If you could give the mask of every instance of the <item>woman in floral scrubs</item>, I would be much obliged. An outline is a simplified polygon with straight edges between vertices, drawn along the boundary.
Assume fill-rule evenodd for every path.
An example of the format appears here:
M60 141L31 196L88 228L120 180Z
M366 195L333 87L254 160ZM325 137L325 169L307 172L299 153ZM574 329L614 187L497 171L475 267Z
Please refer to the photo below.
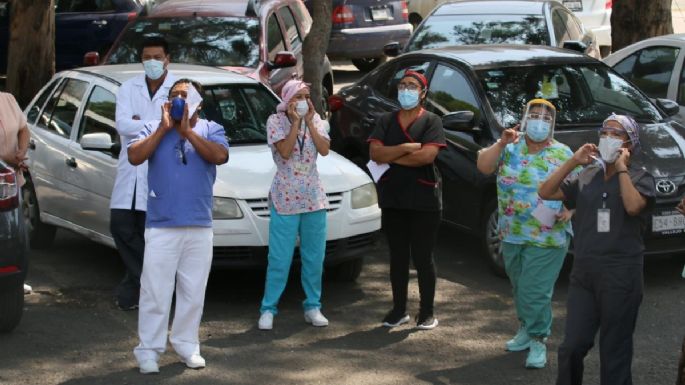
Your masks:
M306 298L303 304L305 321L315 326L328 326L328 321L320 311L321 286L327 229L326 210L328 206L325 193L317 171L316 161L318 155L326 156L329 151L329 137L327 131L327 122L323 121L315 111L310 99L310 92L307 84L299 80L289 80L282 89L282 101L277 108L277 113L270 116L267 122L268 141L277 170L269 193L270 211L268 265L264 296L260 308L261 314L258 324L259 329L270 330L273 326L273 318L277 312L277 305L286 284L298 236L301 261L301 279Z
M506 271L512 284L515 306L520 325L519 332L505 344L507 351L522 351L530 348L526 361L526 368L543 368L546 364L546 338L550 333L552 320L551 301L554 286L568 249L571 233L569 221L571 214L557 201L544 201L537 195L538 186L557 168L574 155L569 148L553 139L553 132L556 110L551 103L543 99L535 99L528 102L521 125L522 133L517 132L518 126L504 131L497 142L479 153L477 169L486 174L497 173L497 182L499 217L499 230Z

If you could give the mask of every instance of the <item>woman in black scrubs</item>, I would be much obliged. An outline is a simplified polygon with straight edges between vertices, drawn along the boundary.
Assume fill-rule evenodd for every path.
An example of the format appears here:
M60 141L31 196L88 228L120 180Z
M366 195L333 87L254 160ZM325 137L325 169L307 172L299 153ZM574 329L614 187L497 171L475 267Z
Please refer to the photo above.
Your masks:
M426 96L427 80L421 73L407 70L397 86L401 109L381 116L375 129L370 136L370 158L380 164L388 164L389 168L378 181L379 204L382 210L382 225L387 236L390 252L390 274L394 306L382 321L385 327L394 327L410 321L406 311L410 257L417 271L420 295L420 310L416 320L418 329L434 329L438 324L433 308L436 282L436 270L433 259L433 250L441 216L441 191L439 178L434 161L440 149L446 146L441 119L436 115L423 109L422 103Z

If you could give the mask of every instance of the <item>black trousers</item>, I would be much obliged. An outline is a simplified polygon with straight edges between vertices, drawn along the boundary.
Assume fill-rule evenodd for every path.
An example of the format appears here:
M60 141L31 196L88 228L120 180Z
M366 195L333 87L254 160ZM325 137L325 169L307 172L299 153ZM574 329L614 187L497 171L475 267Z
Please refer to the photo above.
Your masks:
M118 250L126 269L124 277L118 286L115 291L117 300L120 306L125 307L129 307L138 304L140 288L140 280L143 264L144 248L145 244L144 239L146 213L144 211L120 209L111 209L110 218L110 230Z
M558 351L558 370L557 385L579 385L583 384L584 358L593 345L596 333L600 331L600 385L632 385L631 369L633 352L633 335L643 294L643 269L641 265L603 267L591 270L587 268L578 268L574 262L568 293L566 329L564 340Z
M410 259L412 260L417 272L420 295L420 311L424 314L432 315L433 311L436 282L436 269L433 257L433 251L442 214L438 211L427 211L392 209L382 209L382 226L387 236L390 253L390 276L393 296L394 310L402 313L406 312Z

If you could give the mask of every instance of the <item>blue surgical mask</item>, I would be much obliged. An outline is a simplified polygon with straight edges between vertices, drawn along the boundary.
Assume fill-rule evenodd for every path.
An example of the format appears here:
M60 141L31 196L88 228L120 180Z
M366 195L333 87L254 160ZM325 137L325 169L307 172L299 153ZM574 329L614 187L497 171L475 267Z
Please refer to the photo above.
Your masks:
M185 100L178 96L172 99L171 102L170 115L173 120L177 121L181 121L183 117L185 104Z
M419 90L398 90L398 100L402 108L403 109L408 110L416 107L419 103Z
M147 77L153 80L159 79L164 73L164 62L152 59L143 61L144 70Z
M534 142L542 142L548 138L550 133L550 123L544 121L539 119L532 119L526 121L526 125L525 132L528 137Z

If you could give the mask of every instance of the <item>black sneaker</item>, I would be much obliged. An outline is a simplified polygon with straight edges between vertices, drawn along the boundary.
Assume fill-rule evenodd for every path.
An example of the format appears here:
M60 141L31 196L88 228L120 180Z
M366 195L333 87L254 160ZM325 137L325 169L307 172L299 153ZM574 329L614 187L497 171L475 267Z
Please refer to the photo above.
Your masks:
M425 314L420 314L416 317L417 327L418 329L423 330L430 330L436 328L438 325L438 321L433 315Z
M406 313L402 312L396 312L393 310L389 311L383 320L383 326L389 328L396 327L409 322L410 318Z

